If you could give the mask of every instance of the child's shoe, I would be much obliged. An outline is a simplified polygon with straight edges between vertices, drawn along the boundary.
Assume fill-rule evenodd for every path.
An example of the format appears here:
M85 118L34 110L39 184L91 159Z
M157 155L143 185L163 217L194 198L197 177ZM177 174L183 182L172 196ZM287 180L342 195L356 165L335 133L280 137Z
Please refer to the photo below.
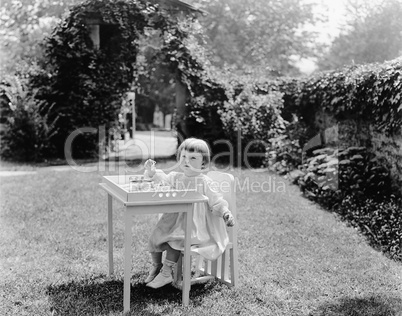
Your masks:
M172 275L174 262L167 260L165 260L162 268L160 272L154 279L154 280L147 284L147 286L156 289L164 286L173 282L173 278Z
M145 283L147 284L154 280L155 278L159 273L162 268L162 263L158 264L153 264L153 265L150 270L149 273L148 277L146 278Z
M153 281L147 284L146 286L156 289L164 286L173 282L173 278L171 274L167 275L167 276L165 275L161 272L155 277Z

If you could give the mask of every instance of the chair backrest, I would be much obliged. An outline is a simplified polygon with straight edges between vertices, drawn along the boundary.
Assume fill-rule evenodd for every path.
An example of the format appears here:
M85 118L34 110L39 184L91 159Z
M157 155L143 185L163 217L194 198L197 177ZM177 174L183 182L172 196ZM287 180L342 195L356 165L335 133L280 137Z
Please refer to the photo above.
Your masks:
M221 172L217 171L211 171L206 174L214 181L218 183L218 188L223 197L229 204L229 209L232 213L235 219L236 223L234 227L229 227L227 228L230 241L232 242L236 242L237 220L236 198L235 191L235 181L234 176L228 173Z

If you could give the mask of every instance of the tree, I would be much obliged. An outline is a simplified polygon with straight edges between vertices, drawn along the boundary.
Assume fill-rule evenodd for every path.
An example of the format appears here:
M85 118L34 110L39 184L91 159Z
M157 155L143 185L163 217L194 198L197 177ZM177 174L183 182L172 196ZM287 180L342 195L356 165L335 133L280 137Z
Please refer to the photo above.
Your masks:
M0 9L0 39L2 43L0 54L2 61L2 70L12 74L15 71L17 64L24 61L29 63L31 61L40 58L43 54L43 47L40 45L45 37L49 35L67 9L72 5L79 2L79 0L71 0L67 1L59 0L4 0Z
M349 0L347 6L347 12L348 20L343 32L335 39L326 55L317 63L320 70L324 70L333 69L347 65L378 62L382 62L396 58L402 54L402 0L386 0L368 3L363 0Z
M198 1L192 0L191 3L208 13L199 20L205 29L207 43L212 52L211 56L212 64L221 68L229 66L241 71L254 71L262 69L265 74L277 71L284 74L297 74L292 57L296 56L305 57L316 55L312 44L316 34L312 31L303 31L303 26L309 23L314 24L315 17L312 12L313 4L305 4L300 0L204 0Z

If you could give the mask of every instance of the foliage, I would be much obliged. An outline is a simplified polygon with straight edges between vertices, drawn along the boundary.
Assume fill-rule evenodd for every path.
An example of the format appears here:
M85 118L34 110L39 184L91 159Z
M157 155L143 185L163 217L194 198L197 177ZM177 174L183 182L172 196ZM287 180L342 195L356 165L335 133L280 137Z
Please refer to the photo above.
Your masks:
M191 125L191 120L197 116L197 105L206 103L208 107L207 111L214 111L213 105L226 98L219 86L208 75L205 69L206 57L202 55L203 50L198 43L197 35L202 33L194 20L179 20L168 16L159 6L148 3L128 0L113 1L109 0L87 1L74 7L46 41L47 57L42 62L42 70L33 75L31 82L32 86L39 89L38 98L45 101L51 119L57 118L58 134L52 140L57 149L58 156L64 156L64 144L73 131L84 127L114 129L121 106L121 99L126 91L137 87L140 93L150 96L153 85L154 76L162 74L166 77L167 91L163 90L161 94L172 92L172 78L183 82L191 95L193 107L188 106L189 111L178 120L187 121L187 125ZM97 133L83 133L73 140L73 154L76 158L97 155L99 142ZM98 19L101 25L101 42L100 49L95 48L89 36L89 27L87 20ZM149 55L146 48L140 51L139 44L150 33L154 33L159 31L159 47ZM154 93L156 101L172 101L171 97L167 99ZM108 37L102 36L102 28L109 30ZM196 125L191 132L200 131Z
M211 146L213 152L220 152L219 145L214 146L214 141L223 137L222 123L217 112L228 98L224 83L211 66L204 49L199 41L202 36L202 30L196 21L192 20L185 20L175 25L166 25L165 33L170 35L163 37L163 44L160 53L161 60L168 66L171 72L175 74L175 79L181 82L186 88L189 94L185 105L185 109L177 109L175 120L177 130L180 135L184 137L194 136L205 139Z
M269 169L281 175L287 175L298 168L302 163L302 153L303 145L306 141L305 137L306 135L306 127L301 121L294 121L287 125L285 131L279 136L269 139L270 145L267 151L267 164Z
M1 154L2 158L17 161L41 161L52 155L51 139L56 135L55 120L50 121L48 117L48 112L44 107L44 103L35 99L35 95L29 92L25 81L17 77L9 77L7 81L1 84L1 89L10 101L9 106L11 110L7 119L6 127L1 138Z
M175 118L178 123L183 122L184 127L187 134L183 133L180 124L178 126L181 133L186 136L192 136L204 139L208 142L214 154L227 150L227 146L224 146L218 141L226 139L222 122L219 112L222 108L224 103L228 98L223 84L217 83L212 79L207 77L199 81L203 82L198 87L196 92L197 96L192 97L186 104L186 112L184 116L180 118ZM200 90L204 87L204 93Z
M299 80L297 91L297 98L291 98L295 103L285 103L284 108L291 107L295 114L309 126L313 126L316 113L320 110L331 114L339 121L349 119L358 118L372 124L378 130L387 134L400 133L402 124L402 108L401 104L402 98L402 58L381 64L370 64L358 66L353 66L333 71L316 74L307 78Z
M346 15L348 18L345 29L333 42L328 53L319 60L318 65L320 70L335 69L346 65L378 62L382 62L396 58L401 55L402 47L402 21L400 18L402 14L402 1L398 0L390 0L374 2L370 2L363 0L354 0L347 3L347 11Z
M339 183L341 191L354 192L357 197L365 196L375 200L381 200L394 194L397 194L397 188L392 187L391 175L386 161L380 160L371 152L366 148L354 147L350 147L346 149L339 151Z
M335 209L346 195L353 195L361 199L368 198L378 201L380 201L395 194L399 194L397 188L392 187L391 175L385 162L377 159L374 154L370 153L368 149L363 147L350 147L344 150L327 148L314 151L314 156L307 158L306 162L301 165L299 169L305 173L295 180L306 196L330 209Z
M313 14L313 9L312 5L299 0L278 1L274 0L245 0L241 1L233 0L208 0L198 1L194 0L190 3L208 12L205 16L200 18L200 22L205 30L207 41L207 46L211 52L210 57L213 65L221 69L230 66L242 73L246 71L253 73L261 73L265 75L271 72L275 74L280 73L290 75L299 74L292 59L296 55L303 57L310 57L316 54L312 44L316 35L313 31L300 31L304 25L317 23L317 19Z
M391 259L402 260L402 215L401 211L402 207L402 202L394 199L385 199L379 202L369 198L361 200L353 196L347 196L335 211L338 213L353 226L359 228L371 241L375 246L380 248L384 252L390 255Z
M268 157L268 165L282 173L290 171L296 167L301 158L298 154L305 143L319 131L316 121L316 112L323 111L334 116L337 122L352 119L358 119L372 125L375 130L388 134L399 133L402 120L401 93L401 67L400 59L379 65L371 64L346 68L341 70L318 74L307 78L282 78L261 80L257 82L249 77L232 76L229 80L224 75L215 80L215 85L204 85L207 97L201 96L193 99L189 105L191 109L189 118L193 120L194 130L198 130L198 135L202 135L201 130L207 129L215 131L207 137L211 141L222 138L221 128L223 128L227 138L237 145L238 123L241 129L243 149L251 140L262 140L267 142L271 140L272 144L266 147L271 151L272 156ZM262 111L260 105L264 103L271 104L277 101L279 111L275 115L281 115L281 120L289 122L298 121L288 128L280 130L276 135L272 134L270 123L266 118L270 116ZM214 109L218 110L220 121L216 119ZM262 152L260 148L253 151ZM195 88L202 85L195 84ZM248 84L244 82L253 82Z
M299 186L305 196L330 209L331 209L339 203L347 192L341 189L340 179L344 178L338 174L341 172L339 168L338 151L329 148L314 151L314 156L307 159L299 168L303 173L297 178L293 179Z
M44 53L43 47L41 44L44 38L50 34L53 27L59 22L62 15L68 7L79 2L81 0L70 0L67 2L63 0L4 0L0 9L0 38L3 45L1 51L3 64L1 66L6 73L14 73L19 63L24 62L30 63L41 58Z
M267 90L262 93L257 93L254 91L255 87L250 84L239 85L234 84L234 88L228 101L219 112L223 125L226 136L230 141L236 152L241 152L242 156L242 162L247 164L248 162L244 156L248 153L260 154L260 158L253 159L259 166L265 162L265 155L266 149L269 145L269 140L282 134L285 129L286 123L282 118L280 114L282 106L282 95L280 92ZM239 144L242 147L238 148Z

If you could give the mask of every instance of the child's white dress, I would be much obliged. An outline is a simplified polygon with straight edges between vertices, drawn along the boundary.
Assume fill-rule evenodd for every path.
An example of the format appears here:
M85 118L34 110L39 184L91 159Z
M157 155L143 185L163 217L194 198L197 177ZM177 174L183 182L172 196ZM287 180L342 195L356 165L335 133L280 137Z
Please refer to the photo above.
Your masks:
M229 241L226 226L223 220L223 214L228 208L228 203L217 190L216 185L211 178L203 174L196 177L187 177L183 173L171 172L166 177L167 182L177 189L195 189L199 184L203 184L203 194L209 198L208 203L195 203L193 215L193 220L191 232L191 242L192 250L197 252L205 258L211 260L217 259L224 251ZM151 235L149 242L149 252L162 252L161 246L167 242L172 248L180 251L184 250L184 232L185 226L184 213L165 213L161 217Z

